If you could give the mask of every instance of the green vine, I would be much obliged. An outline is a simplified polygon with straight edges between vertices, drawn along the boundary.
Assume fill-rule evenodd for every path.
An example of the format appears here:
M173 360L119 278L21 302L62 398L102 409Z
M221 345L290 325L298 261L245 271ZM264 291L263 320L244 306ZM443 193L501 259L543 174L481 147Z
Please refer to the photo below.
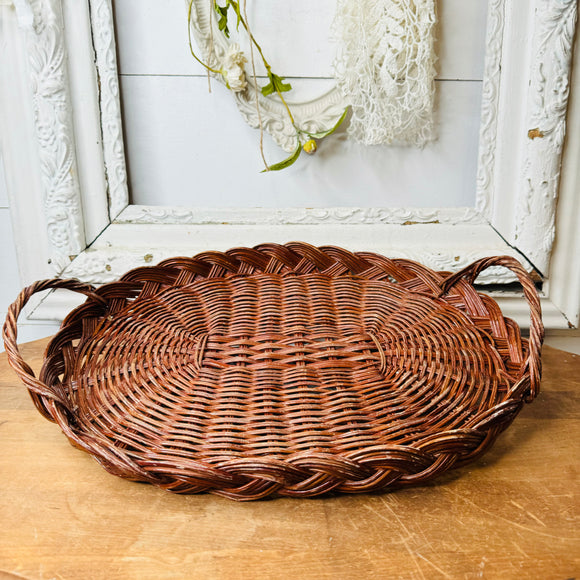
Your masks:
M266 167L262 172L277 171L287 168L297 161L303 151L311 155L317 151L317 141L321 140L335 132L347 116L348 109L345 110L335 125L328 130L316 133L312 133L299 128L296 123L290 107L282 94L292 90L292 85L288 82L284 82L285 78L274 73L270 64L266 58L260 45L256 40L241 9L238 0L226 0L223 6L219 4L217 0L213 0L213 7L218 19L218 29L229 39L231 34L228 25L228 15L230 8L234 12L236 19L236 29L239 30L240 24L244 28L253 46L258 52L267 72L268 83L260 88L261 93L264 97L276 94L285 108L288 117L296 132L297 147L290 156L280 162L270 165L264 160ZM215 69L206 64L195 54L191 34L191 21L193 4L195 0L190 0L188 12L188 35L190 51L195 60L210 72L221 75L224 79L228 88L235 90L229 85L228 71L223 68ZM246 61L244 57L238 56L237 63L238 67ZM259 115L259 106L256 102L257 109ZM259 146L262 150L262 142ZM262 130L260 121L260 132ZM305 140L304 145L301 140Z

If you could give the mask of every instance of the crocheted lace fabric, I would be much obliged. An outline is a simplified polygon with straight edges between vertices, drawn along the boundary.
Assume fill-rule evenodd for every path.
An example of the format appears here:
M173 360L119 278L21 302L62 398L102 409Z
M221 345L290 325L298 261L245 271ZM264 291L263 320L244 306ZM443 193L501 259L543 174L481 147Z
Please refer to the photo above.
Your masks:
M358 142L365 144L407 144L421 146L434 137L433 107L435 70L434 33L436 18L434 0L338 0L335 31L339 44L339 52L335 64L335 73L339 87L352 107L352 117L349 127L349 135Z

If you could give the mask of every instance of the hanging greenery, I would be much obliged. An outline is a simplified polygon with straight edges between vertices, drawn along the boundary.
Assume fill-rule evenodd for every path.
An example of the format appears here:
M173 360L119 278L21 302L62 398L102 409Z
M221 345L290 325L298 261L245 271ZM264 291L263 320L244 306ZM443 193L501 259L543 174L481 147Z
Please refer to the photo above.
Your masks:
M260 151L265 167L263 172L283 170L297 161L303 151L311 156L317 151L319 141L335 132L344 120L348 111L348 107L343 113L335 124L327 130L320 132L313 133L300 128L295 121L291 108L283 94L292 91L292 85L283 77L275 73L265 56L262 48L254 36L249 26L246 8L246 0L222 0L226 4L221 4L216 0L210 0L219 31L229 39L231 34L228 23L228 16L231 12L236 22L236 29L240 31L240 25L248 36L250 43L250 57L253 81L258 86L255 67L254 50L258 53L266 70L268 83L259 88L264 98L275 94L280 100L296 133L296 148L287 158L271 165L266 161L263 149L263 130L261 121L259 101L256 93L256 106L260 127ZM221 75L228 89L237 92L245 91L247 87L246 75L244 65L249 62L237 43L231 43L218 69L210 66L198 57L193 47L191 32L192 9L195 0L189 0L188 23L189 45L192 56L210 73Z

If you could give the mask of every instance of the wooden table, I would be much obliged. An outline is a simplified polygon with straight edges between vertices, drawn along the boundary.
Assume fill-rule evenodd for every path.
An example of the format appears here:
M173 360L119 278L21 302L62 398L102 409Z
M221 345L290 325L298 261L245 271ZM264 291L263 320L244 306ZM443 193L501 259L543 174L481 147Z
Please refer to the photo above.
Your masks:
M478 462L444 476L432 485L379 495L345 496L308 500L281 499L241 504L210 495L179 496L109 475L87 455L71 447L57 426L42 418L7 363L5 354L0 355L0 566L0 578L69 579L73 580L182 579L278 579L508 578L565 579L580 575L580 532L578 506L580 357L545 347L544 376L540 397L523 411L490 452ZM23 346L25 357L38 369L46 340Z

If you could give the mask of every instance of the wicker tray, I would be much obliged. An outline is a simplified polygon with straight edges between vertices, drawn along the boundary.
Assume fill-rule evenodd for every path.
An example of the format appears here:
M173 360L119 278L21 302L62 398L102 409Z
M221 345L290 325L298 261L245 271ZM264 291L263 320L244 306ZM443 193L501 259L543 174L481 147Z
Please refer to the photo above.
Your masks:
M239 500L259 499L274 494L304 498L329 492L360 493L422 483L483 453L539 390L543 331L539 300L532 280L517 261L507 256L482 259L454 275L433 271L415 262L300 243L272 244L167 260L157 266L133 269L118 281L95 288L73 280L42 280L25 289L9 309L3 334L9 361L27 387L40 413L58 424L73 445L91 454L107 471L124 478L151 483L176 493L210 492ZM18 314L32 294L50 288L67 288L87 295L87 300L67 317L46 350L44 363L38 379L21 357L16 344ZM504 318L494 300L475 291L472 282L488 266L506 266L518 276L531 310L530 340L525 340L515 322Z

